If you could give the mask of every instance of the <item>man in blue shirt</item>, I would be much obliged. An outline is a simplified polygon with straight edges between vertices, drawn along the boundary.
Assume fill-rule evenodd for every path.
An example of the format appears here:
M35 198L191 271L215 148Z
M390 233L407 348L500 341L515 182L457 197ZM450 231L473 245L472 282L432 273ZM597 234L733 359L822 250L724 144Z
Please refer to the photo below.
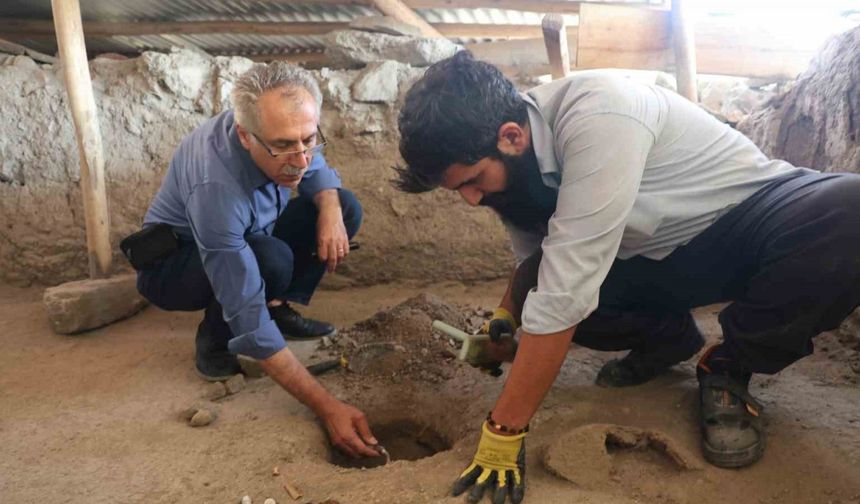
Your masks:
M311 339L336 333L330 324L301 317L287 302L308 303L325 270L333 271L349 252L349 240L359 229L363 212L355 196L342 188L339 174L327 165L320 151L325 142L318 125L322 98L319 88L310 72L279 61L270 65L256 65L238 79L231 95L234 108L213 117L184 138L175 153L161 187L144 218L144 227L167 224L179 238L178 250L138 273L138 290L155 305L167 310L206 310L196 336L196 370L205 380L223 380L241 371L235 354L253 356L276 382L309 407L322 419L334 444L350 455L376 456L375 441L361 411L332 397L307 371L286 346L284 339ZM291 191L297 189L299 195L291 200Z

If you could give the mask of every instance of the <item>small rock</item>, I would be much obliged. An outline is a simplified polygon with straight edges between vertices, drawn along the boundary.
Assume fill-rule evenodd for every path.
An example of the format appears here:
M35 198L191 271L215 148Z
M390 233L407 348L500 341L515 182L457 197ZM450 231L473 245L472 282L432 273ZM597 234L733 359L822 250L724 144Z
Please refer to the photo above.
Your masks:
M239 392L245 388L245 382L244 375L240 374L236 374L224 383L226 393L231 395Z
M191 420L192 417L196 414L199 409L198 407L189 407L191 408L187 408L180 413L180 419L187 422Z
M199 427L209 425L214 419L214 414L208 410L204 409L200 409L192 416L188 424L193 427Z
M228 395L228 392L226 388L224 383L220 382L214 382L207 385L204 397L211 400L216 400L224 397Z
M325 349L331 347L333 343L331 338L327 336L323 336L320 341L320 347Z
M243 496L241 500L241 504L252 504L252 500L251 500L250 496L246 495L244 496Z
M264 504L277 504L276 500L272 498L267 498L264 502Z

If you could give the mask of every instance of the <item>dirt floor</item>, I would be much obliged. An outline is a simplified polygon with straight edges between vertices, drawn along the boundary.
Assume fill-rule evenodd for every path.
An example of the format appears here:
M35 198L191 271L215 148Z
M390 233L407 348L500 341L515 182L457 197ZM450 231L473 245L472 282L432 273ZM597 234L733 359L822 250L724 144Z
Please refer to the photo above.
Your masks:
M476 285L445 284L426 287L398 284L320 292L305 314L331 320L343 329L335 341L292 346L307 364L347 354L356 366L353 371L336 370L320 377L326 388L366 411L375 430L396 460L375 468L355 468L330 453L324 432L309 412L267 378L248 379L243 390L215 401L206 398L213 390L192 371L193 337L200 314L168 313L151 307L131 319L73 338L52 333L41 306L41 289L0 288L0 503L238 503L246 494L259 504L270 497L281 503L452 503L466 500L447 496L451 483L472 457L481 421L505 382L460 364L448 339L429 330L433 317L471 328L479 324L484 308L492 308L505 286L501 281ZM647 385L621 390L600 389L591 383L601 364L616 355L573 347L561 375L536 416L528 440L527 503L639 504L779 503L860 504L860 390L856 351L842 346L835 335L825 334L817 339L818 353L774 377L755 377L752 390L764 403L769 445L762 461L746 470L723 470L706 465L699 453L693 364L689 363ZM180 415L193 404L213 410L218 417L208 426L193 428ZM696 312L698 322L711 341L719 335L715 315L720 307L707 307ZM388 351L362 364L363 344L382 341ZM282 486L287 480L304 495L293 502ZM620 443L625 436L645 442ZM425 291L427 295L398 304Z

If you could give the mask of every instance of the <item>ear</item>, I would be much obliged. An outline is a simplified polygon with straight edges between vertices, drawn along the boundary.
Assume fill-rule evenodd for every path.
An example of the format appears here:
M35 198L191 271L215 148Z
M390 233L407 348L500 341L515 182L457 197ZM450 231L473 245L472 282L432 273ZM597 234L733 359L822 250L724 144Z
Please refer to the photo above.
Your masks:
M251 135L244 127L237 123L236 126L238 135L240 142L246 150L250 151L251 143Z
M531 141L528 125L524 127L512 121L501 125L498 131L498 139L497 148L503 154L507 155L518 156L525 152Z

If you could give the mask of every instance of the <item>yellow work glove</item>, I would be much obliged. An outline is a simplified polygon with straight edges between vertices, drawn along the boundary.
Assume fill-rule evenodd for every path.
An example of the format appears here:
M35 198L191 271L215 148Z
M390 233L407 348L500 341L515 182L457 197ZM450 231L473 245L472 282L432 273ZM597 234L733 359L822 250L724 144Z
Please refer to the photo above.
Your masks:
M482 435L473 461L461 474L453 486L452 493L457 496L473 486L467 498L468 502L473 503L480 501L486 490L492 488L491 500L493 504L503 504L509 495L512 503L517 504L523 500L525 491L525 433L514 435L502 435L491 432L485 420L482 429Z
M512 337L516 332L518 325L513 315L506 309L502 307L497 307L493 312L492 318L484 323L480 332L488 334L492 342L497 342L506 334Z

